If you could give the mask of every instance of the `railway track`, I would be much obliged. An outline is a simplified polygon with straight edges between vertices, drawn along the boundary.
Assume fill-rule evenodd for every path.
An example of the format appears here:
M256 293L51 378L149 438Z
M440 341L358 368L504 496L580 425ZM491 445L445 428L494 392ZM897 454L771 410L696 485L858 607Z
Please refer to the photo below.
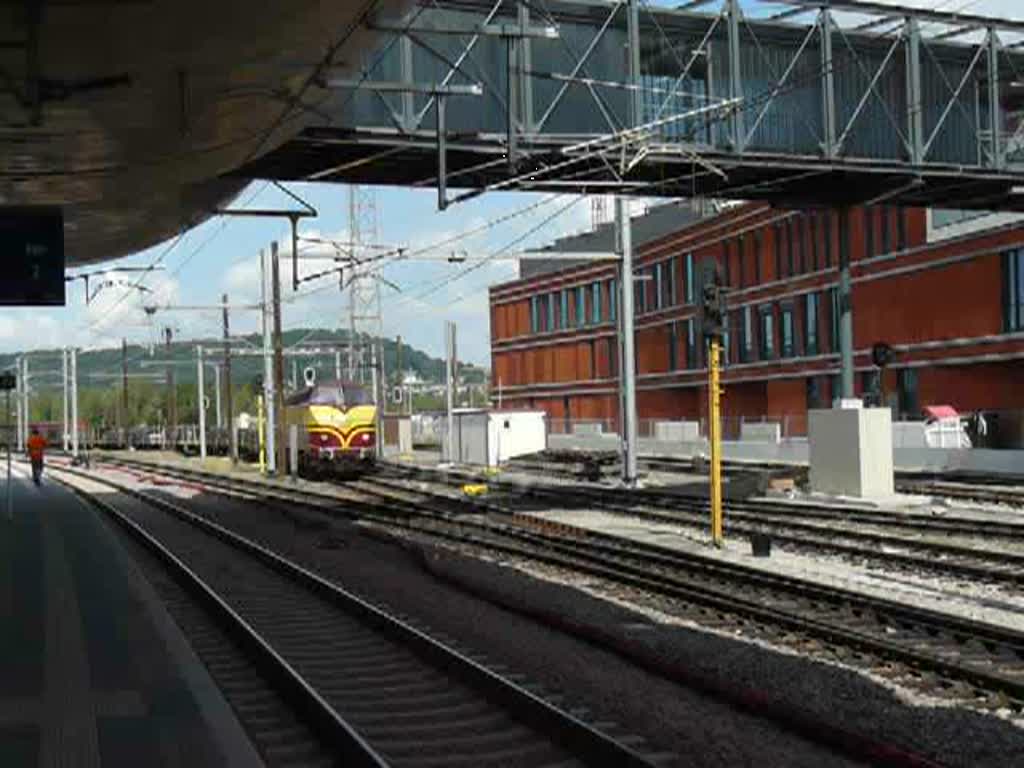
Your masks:
M765 533L794 551L825 552L891 569L926 573L1000 586L1014 590L1024 589L1024 551L1010 551L1009 546L1024 546L1024 524L986 522L964 518L935 520L925 515L906 515L896 520L878 513L759 501L727 502L726 532L737 537ZM553 508L589 508L641 519L702 530L707 527L708 501L699 497L656 491L574 486L569 494L564 487L539 484L525 484L488 479L491 489L508 495L499 502L482 502L487 508L511 508L516 499L530 499ZM476 477L470 476L393 466L393 478L418 478L445 485L458 485ZM935 540L952 534L976 536L979 546ZM908 530L917 535L899 536L865 527ZM992 548L992 539L1006 539L1007 546ZM383 485L395 482L387 477L373 480Z
M728 506L740 509L755 507L765 516L774 515L791 519L795 510L801 518L828 521L845 521L886 528L918 531L923 529L939 534L994 537L1024 542L1024 524L946 514L940 517L917 513L894 514L856 506L830 507L808 503L797 504L763 499L749 505L742 501L728 500ZM517 459L512 466L544 474L548 473L570 477L579 476L576 471L567 471L558 464L527 462L519 463ZM685 501L687 496L679 493L675 494L648 489L629 491L634 497L659 497L674 501L681 498ZM933 482L922 482L918 484L904 486L901 491L928 495L934 487ZM986 489L969 488L945 483L955 496L959 490L964 490L962 498L976 498L972 495L975 491L982 492ZM1019 504L1024 507L1024 492L1020 492ZM747 470L734 469L732 473L742 473ZM1009 492L1016 497L1010 489L1000 489Z
M550 526L528 515L500 516L471 514L456 500L433 499L430 505L413 503L417 491L410 488L402 501L389 488L357 510L347 501L344 513L413 536L513 557L597 579L613 590L628 590L636 595L656 596L676 612L705 626L771 641L830 658L915 689L985 709L1009 708L1024 712L1024 633L839 588L763 571L709 557L631 541L567 525ZM333 515L341 502L335 495L243 483L208 473L158 468L151 472L201 482L213 492L253 494L273 504L295 504Z
M1024 489L1021 485L1022 478L1009 478L1001 476L967 473L960 475L938 475L926 472L896 472L896 490L901 493L949 498L958 500L1024 507ZM548 461L525 458L511 461L514 468L555 476L582 478L586 473L582 470L585 463L600 468L601 475L606 477L618 473L617 456L611 453L593 454L566 452L559 452L552 455ZM671 473L695 471L692 459L661 457L640 458L640 464L648 469ZM723 471L725 475L745 473L751 471L764 471L793 470L795 464L742 462L724 464Z
M667 756L639 753L628 735L611 736L393 615L274 552L163 497L136 490L103 476L67 468L50 468L52 473L114 519L126 533L148 550L216 619L245 657L215 649L205 657L262 754L271 765L464 766L528 765L549 766L619 765L655 766ZM288 727L271 727L281 700L295 713ZM250 668L256 668L265 690L254 690Z

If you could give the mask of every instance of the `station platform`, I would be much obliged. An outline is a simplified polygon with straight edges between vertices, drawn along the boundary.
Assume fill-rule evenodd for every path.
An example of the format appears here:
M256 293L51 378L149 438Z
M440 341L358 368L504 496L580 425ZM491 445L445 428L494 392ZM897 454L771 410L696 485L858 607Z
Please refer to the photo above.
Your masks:
M41 488L33 485L26 466L14 464L12 515L8 516L5 466L0 477L0 766L90 766L253 766L263 764L226 702L133 559L98 512L58 483L44 477Z

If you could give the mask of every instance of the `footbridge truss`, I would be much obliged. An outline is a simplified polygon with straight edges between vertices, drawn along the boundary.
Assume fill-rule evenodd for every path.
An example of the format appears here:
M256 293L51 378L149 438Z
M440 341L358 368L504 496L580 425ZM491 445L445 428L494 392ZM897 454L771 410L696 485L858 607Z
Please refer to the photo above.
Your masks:
M545 190L661 196L720 196L840 206L885 197L896 203L968 208L1024 209L1024 22L842 0L784 0L786 9L769 17L742 10L739 0L694 0L671 10L639 0L423 0L401 18L368 20L382 42L372 54L317 82L318 101L303 106L320 117L295 138L238 171L243 177L438 187L440 207L487 190Z

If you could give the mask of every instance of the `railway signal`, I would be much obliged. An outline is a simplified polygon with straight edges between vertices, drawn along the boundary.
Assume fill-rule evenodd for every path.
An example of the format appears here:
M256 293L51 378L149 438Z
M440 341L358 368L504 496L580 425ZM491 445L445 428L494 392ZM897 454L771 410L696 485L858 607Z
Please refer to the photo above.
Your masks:
M717 260L708 260L704 264L701 294L702 298L701 315L702 333L708 343L709 407L709 425L708 434L711 458L710 465L710 479L711 534L715 546L721 547L723 542L723 522L721 468L721 416L720 359L725 328L726 307L725 302L725 290L719 265Z

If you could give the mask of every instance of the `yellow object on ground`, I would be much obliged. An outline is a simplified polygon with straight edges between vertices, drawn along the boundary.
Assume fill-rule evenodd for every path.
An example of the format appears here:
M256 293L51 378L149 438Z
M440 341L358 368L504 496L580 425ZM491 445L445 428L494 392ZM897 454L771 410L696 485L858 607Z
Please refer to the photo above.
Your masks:
M467 484L462 486L463 493L468 496L477 496L485 494L488 490L487 484Z

